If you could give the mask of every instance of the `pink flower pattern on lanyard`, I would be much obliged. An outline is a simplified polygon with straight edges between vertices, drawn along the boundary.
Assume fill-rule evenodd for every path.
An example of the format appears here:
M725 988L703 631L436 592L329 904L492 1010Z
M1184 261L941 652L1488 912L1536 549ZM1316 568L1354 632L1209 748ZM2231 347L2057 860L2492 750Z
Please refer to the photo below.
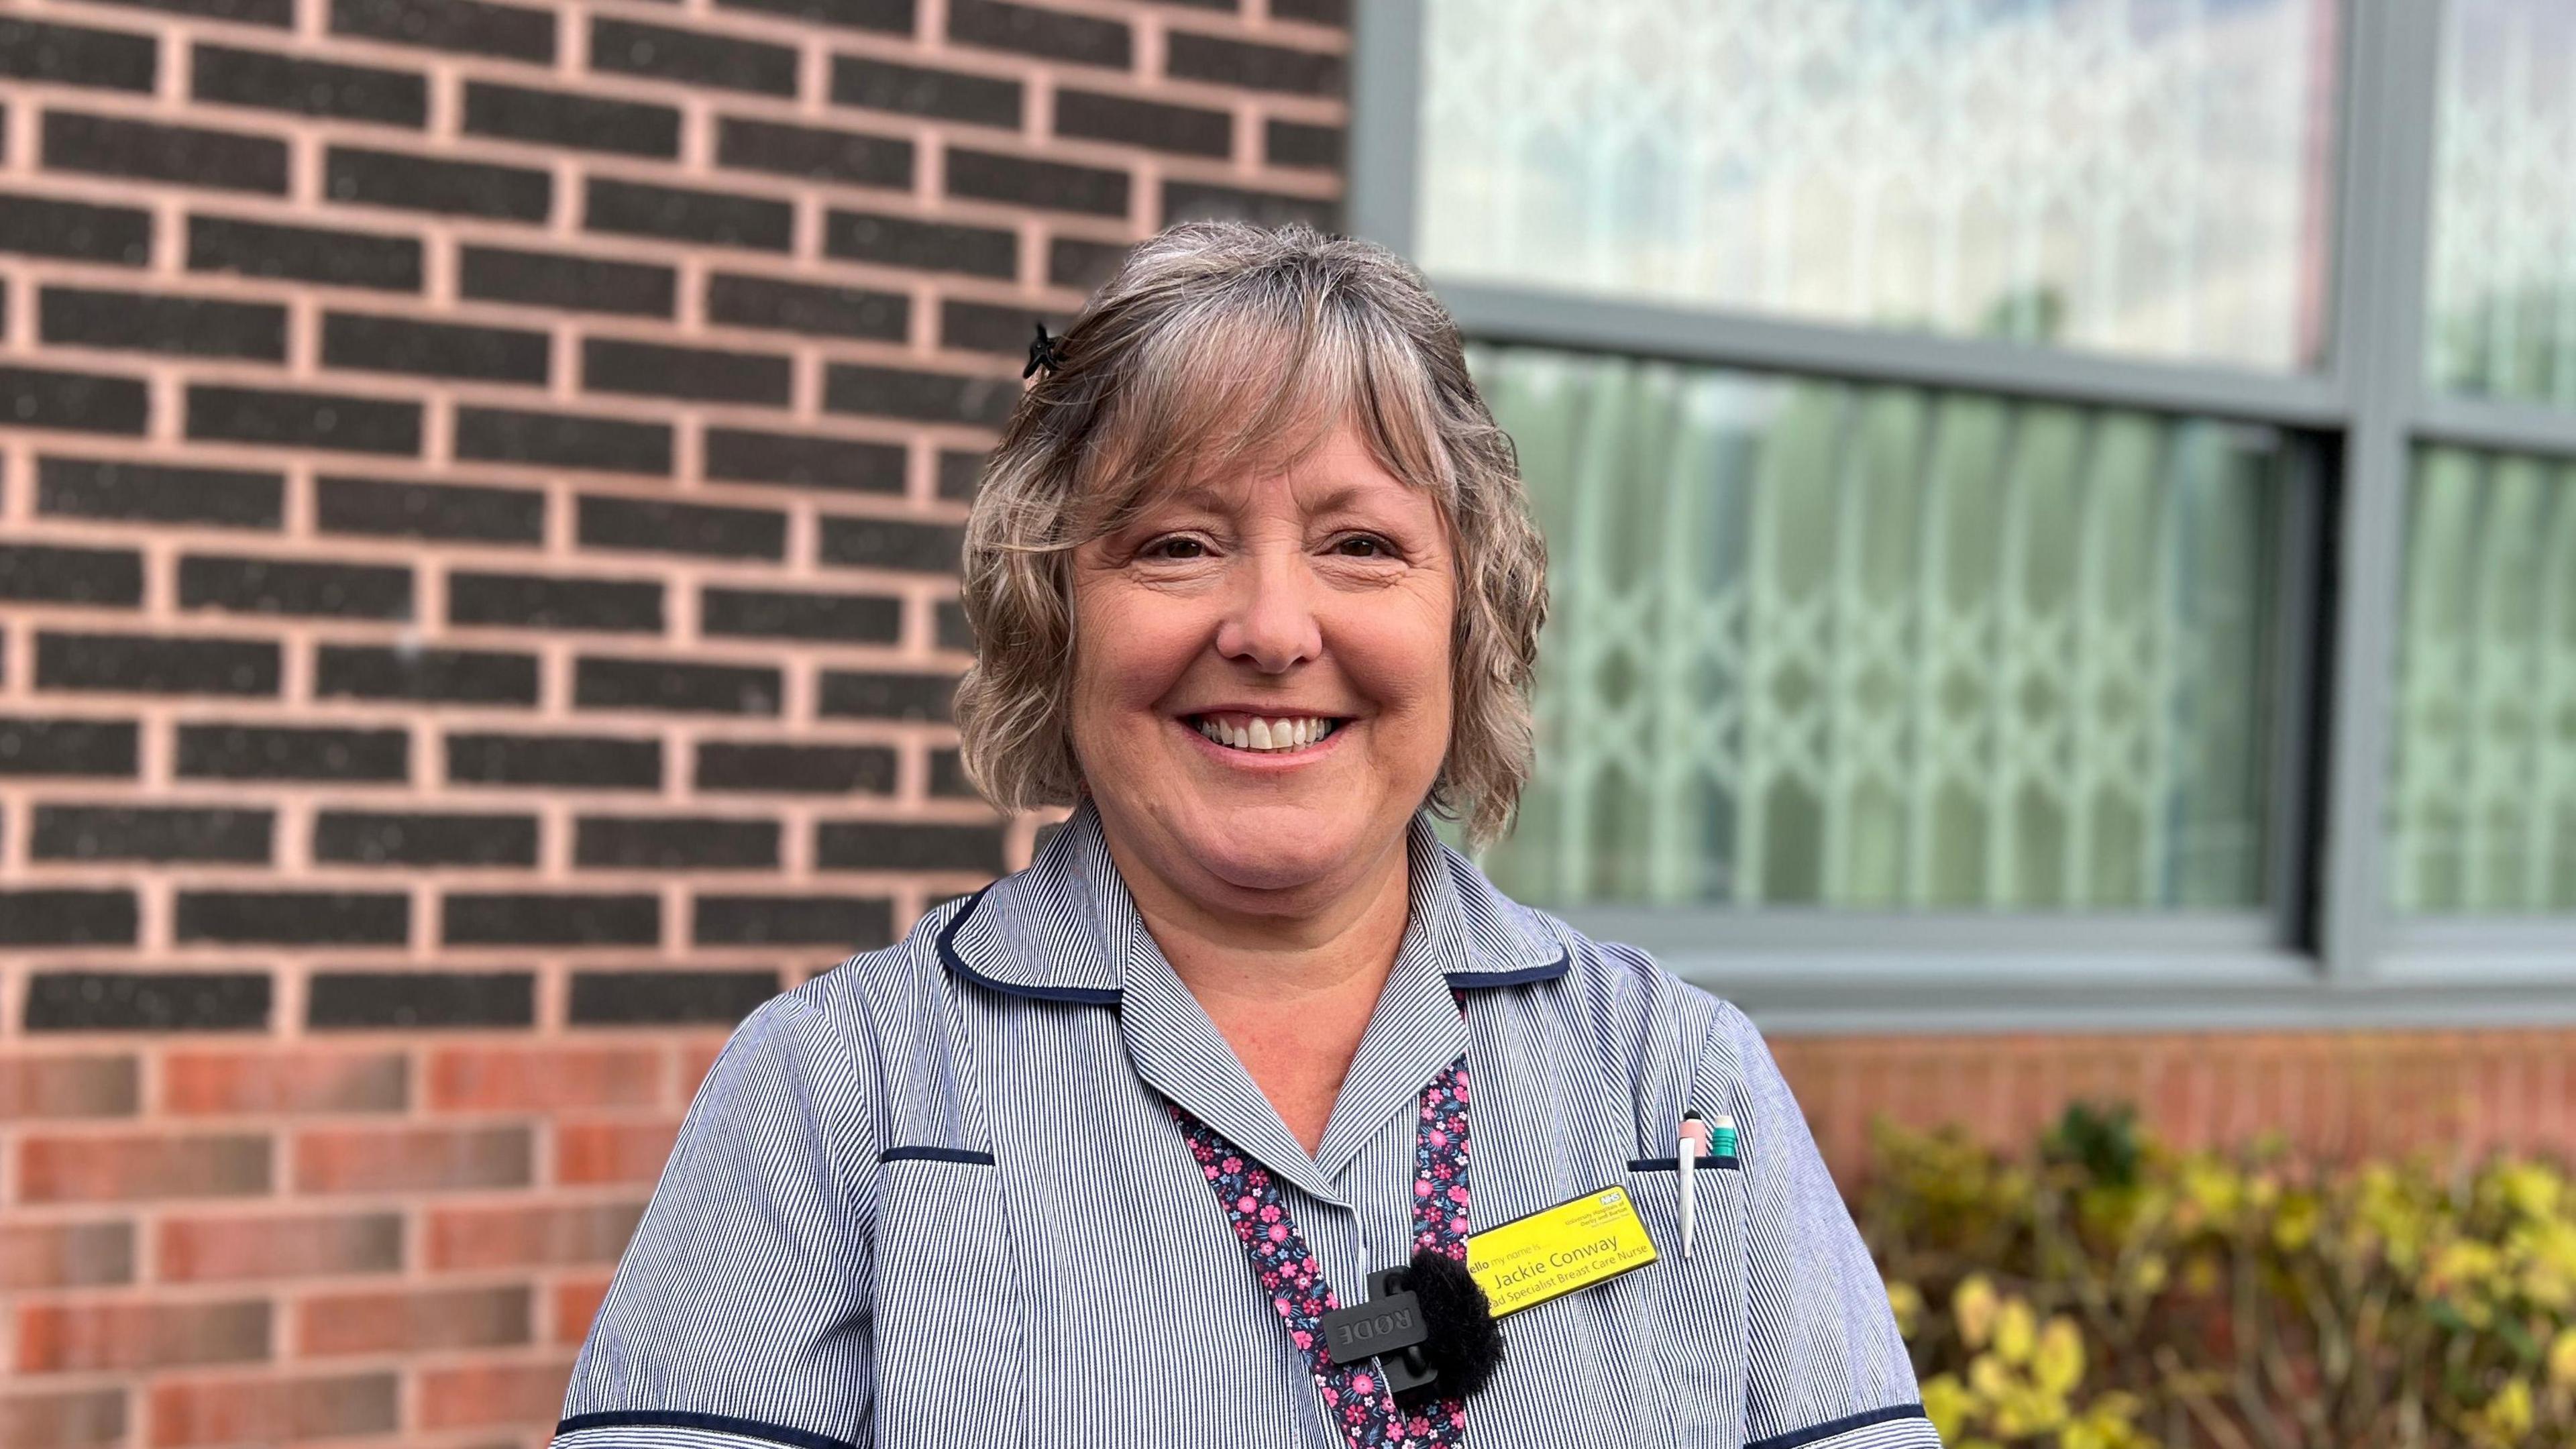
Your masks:
M1178 1104L1170 1104L1171 1113L1187 1133L1189 1145L1249 1257L1255 1273L1313 1375L1328 1413L1335 1414L1352 1449L1431 1449L1462 1444L1465 1416L1461 1400L1437 1398L1415 1412L1400 1408L1369 1362L1335 1367L1326 1357L1318 1320L1341 1306L1284 1206L1272 1174ZM1465 1262L1469 1221L1468 1075L1463 1057L1436 1076L1420 1096L1413 1209L1414 1243Z

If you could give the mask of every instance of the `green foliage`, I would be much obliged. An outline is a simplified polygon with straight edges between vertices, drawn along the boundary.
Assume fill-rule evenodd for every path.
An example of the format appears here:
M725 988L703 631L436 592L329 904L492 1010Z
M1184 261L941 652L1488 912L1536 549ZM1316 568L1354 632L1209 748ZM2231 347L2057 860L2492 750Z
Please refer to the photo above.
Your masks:
M2204 1444L2222 1449L2528 1449L2576 1444L2576 1185L2554 1166L2510 1157L2452 1169L2430 1158L2335 1167L2295 1163L2274 1143L2230 1153L2175 1152L2139 1128L2130 1109L2076 1106L2046 1135L2029 1162L1987 1151L1957 1133L1877 1128L1875 1171L1855 1205L1914 1355L1926 1403L1952 1449L2150 1449Z

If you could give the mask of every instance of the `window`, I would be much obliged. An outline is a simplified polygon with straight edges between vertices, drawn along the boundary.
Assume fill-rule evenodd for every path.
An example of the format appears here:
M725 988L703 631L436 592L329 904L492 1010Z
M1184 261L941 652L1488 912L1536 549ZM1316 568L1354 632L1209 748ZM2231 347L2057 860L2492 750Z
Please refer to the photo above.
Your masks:
M1416 251L1439 277L1781 313L1807 318L2289 369L2312 365L2321 349L2335 10L2309 1L1895 4L1882 0L1598 0L1436 0L1425 6Z
M1358 9L1351 226L1414 257L1470 338L1470 363L1520 453L1553 560L1539 691L1540 763L1516 834L1484 855L1505 888L1663 958L1780 1021L1852 1026L2095 1018L2476 1021L2564 1007L2576 970L2576 167L2576 11L2560 0L1709 0L1384 0Z
M2400 718L2392 795L2394 893L2399 910L2423 914L2576 912L2576 463L2455 448L2428 448L2419 453L2406 534L2406 595L2400 655Z
M2576 408L2576 8L2558 0L2449 0L2442 64L2427 354L2430 381L2443 389Z
M1541 763L1515 835L1485 861L1507 891L1550 907L1636 902L1947 909L2254 908L2265 898L2265 723L2276 648L2271 588L2288 441L2271 429L1909 388L1860 386L1557 350L1478 346L1470 365L1518 451L1551 552L1551 607L1537 701Z

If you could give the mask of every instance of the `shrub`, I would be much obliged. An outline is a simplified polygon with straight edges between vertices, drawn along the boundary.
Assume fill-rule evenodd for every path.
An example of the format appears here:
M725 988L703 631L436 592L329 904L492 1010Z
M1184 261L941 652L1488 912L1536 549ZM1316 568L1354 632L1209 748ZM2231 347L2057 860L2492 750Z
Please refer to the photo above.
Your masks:
M2349 1449L2353 1447L2500 1449L2576 1444L2576 1188L2559 1168L2513 1157L2448 1168L2432 1158L2333 1167L2293 1161L2275 1142L2228 1153L2172 1151L2138 1129L2129 1110L2076 1106L2044 1138L2034 1161L2009 1160L1951 1131L1925 1134L1878 1126L1873 1174L1853 1206L1883 1270L1932 1415L1951 1449L2119 1449L2205 1444L2225 1449Z

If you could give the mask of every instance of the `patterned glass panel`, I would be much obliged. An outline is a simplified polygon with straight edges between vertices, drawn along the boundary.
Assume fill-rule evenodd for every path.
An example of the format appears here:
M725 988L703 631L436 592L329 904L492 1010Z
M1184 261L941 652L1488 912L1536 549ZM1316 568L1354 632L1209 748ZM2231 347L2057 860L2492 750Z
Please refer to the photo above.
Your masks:
M1440 280L1497 282L2277 369L2311 366L2321 352L2338 0L1427 0L1415 258Z
M2440 94L2427 345L2431 381L2446 390L2576 408L2576 5L2566 0L2449 0Z
M1539 765L1514 836L1487 853L1486 866L1513 894L1559 907L1613 902L2003 910L2252 907L2264 898L2267 709L2276 638L2271 577L2289 441L2268 429L1904 388L1789 379L1673 363L1478 345L1470 362L1519 454L1550 549L1551 618L1541 648Z
M2399 673L2400 702L2390 814L2395 901L2410 913L2576 913L2576 463L2432 447L2418 453L2411 497Z

